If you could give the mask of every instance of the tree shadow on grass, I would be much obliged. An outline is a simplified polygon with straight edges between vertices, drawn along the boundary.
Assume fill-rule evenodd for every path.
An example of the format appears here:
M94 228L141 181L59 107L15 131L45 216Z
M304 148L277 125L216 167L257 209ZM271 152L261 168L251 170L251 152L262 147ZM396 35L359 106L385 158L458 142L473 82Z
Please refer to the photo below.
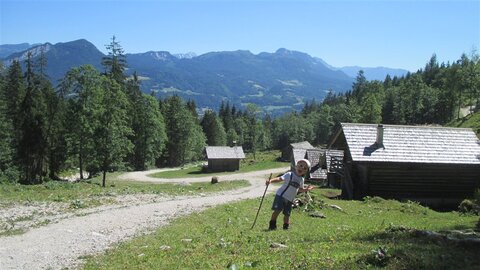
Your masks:
M377 247L366 254L357 257L355 263L359 268L380 267L384 267L388 269L477 269L480 264L480 249L478 244L465 244L453 243L442 237L432 238L426 237L418 233L418 231L405 228L400 228L392 229L388 228L384 231L370 234L362 237L354 238L353 241L365 242L370 243Z
M212 173L204 172L203 172L200 170L196 171L192 171L187 173L189 175L198 175L196 176L200 175L204 175L207 176L211 174Z

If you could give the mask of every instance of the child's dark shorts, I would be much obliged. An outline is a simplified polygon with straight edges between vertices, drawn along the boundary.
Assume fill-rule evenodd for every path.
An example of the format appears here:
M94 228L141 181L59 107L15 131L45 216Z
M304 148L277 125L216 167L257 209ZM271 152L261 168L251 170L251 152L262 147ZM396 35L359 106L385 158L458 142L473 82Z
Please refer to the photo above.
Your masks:
M272 206L272 210L284 210L282 211L285 216L290 216L292 208L292 206L291 202L283 198L282 196L276 195Z

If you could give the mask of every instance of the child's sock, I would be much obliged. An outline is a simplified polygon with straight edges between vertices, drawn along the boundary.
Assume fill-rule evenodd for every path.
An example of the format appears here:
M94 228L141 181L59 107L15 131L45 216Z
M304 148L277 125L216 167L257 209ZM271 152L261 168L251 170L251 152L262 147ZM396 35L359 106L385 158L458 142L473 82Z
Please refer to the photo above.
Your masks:
M290 229L289 228L289 224L288 223L284 223L283 225L283 229L286 230Z
M270 220L269 226L268 230L275 230L277 229L276 220Z

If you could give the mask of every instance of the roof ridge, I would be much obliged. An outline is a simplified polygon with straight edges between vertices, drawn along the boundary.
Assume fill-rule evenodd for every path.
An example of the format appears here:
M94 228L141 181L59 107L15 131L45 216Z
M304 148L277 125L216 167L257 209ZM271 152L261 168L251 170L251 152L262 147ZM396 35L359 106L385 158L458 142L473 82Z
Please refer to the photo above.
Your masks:
M439 129L443 129L462 130L466 130L473 131L473 129L472 128L454 127L436 126L420 125L405 125L385 124L380 124L360 123L347 123L341 122L340 124L343 126L347 125L352 126L356 125L359 126L374 126L383 125L383 127L395 127L414 128L424 128Z

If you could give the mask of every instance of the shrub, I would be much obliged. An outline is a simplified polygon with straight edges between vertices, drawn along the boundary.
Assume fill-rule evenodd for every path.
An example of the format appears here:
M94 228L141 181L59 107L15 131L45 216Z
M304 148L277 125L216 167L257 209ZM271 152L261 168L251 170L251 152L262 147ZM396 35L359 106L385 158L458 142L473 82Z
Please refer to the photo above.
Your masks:
M0 171L0 183L18 183L18 182L20 175L18 171L15 167L9 167L4 171Z
M367 196L363 198L363 201L366 203L370 202L375 203L380 203L385 201L386 200L380 197L375 196L373 197Z
M385 247L380 247L377 249L372 250L370 254L365 256L359 261L363 261L367 264L376 267L386 267L388 262L391 257L392 256L388 253L388 249Z
M466 214L471 214L480 215L480 205L475 201L467 199L464 199L460 204L458 208L459 212Z

